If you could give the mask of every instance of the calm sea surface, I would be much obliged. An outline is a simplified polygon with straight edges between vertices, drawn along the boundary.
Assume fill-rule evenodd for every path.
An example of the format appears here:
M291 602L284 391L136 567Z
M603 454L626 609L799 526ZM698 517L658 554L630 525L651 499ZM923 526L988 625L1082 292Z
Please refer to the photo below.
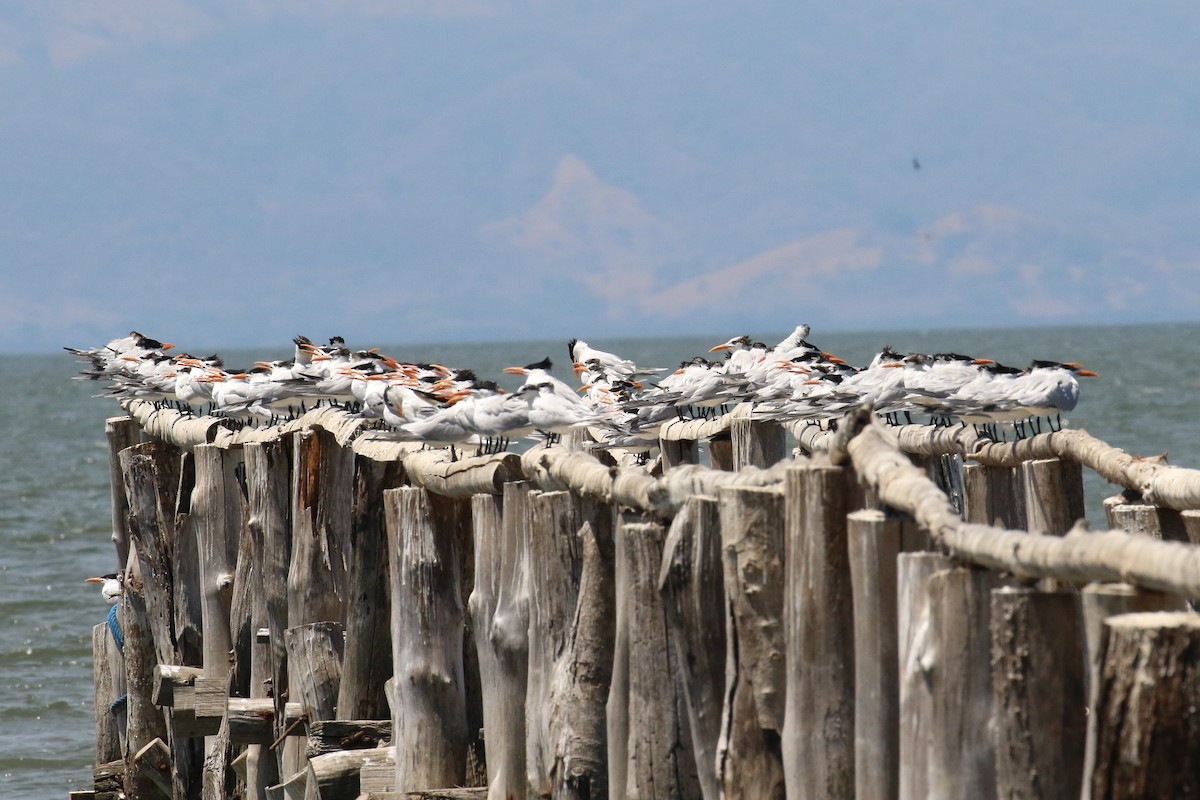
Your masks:
M119 413L114 402L91 397L98 384L70 380L78 366L63 352L37 356L0 356L0 629L0 798L63 798L70 789L89 788L93 746L93 724L90 631L107 612L95 586L82 579L117 569L110 534L109 494L104 420ZM1199 404L1200 324L1160 326L823 334L816 330L809 339L853 363L865 364L884 343L903 351L959 351L1024 367L1033 357L1081 362L1101 376L1084 380L1081 402L1068 423L1138 455L1169 452L1171 463L1200 468ZM383 347L392 356L474 368L481 376L500 379L502 366L526 364L549 354L560 367L555 372L569 379L565 341L470 345ZM647 366L671 366L739 332L728 331L710 336L670 339L587 339ZM1088 514L1093 527L1103 527L1099 502L1112 489L1087 472ZM263 357L288 357L290 343L273 350L223 353L231 367ZM772 344L786 333L747 332ZM201 344L172 339L194 352L208 352ZM180 331L150 331L152 335L184 337ZM70 342L76 346L94 346L103 342ZM350 342L352 348L378 343Z

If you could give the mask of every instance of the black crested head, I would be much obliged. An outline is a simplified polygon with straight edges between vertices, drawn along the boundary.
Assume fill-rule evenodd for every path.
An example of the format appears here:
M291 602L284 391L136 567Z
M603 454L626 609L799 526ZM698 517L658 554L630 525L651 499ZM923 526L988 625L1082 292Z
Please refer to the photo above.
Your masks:
M158 340L146 337L142 337L139 343L139 345L148 349L163 349L163 343Z
M470 382L474 382L479 386L479 382L476 373L470 369L454 370L454 379L458 381Z
M475 388L479 390L494 392L502 391L498 384L496 382L489 380L483 381L475 381Z
M541 361L526 365L524 369L530 370L535 369L550 370L552 367L551 359L547 356Z
M573 361L577 360L575 356L575 348L579 341L578 339L574 338L569 340L568 347L568 352L569 358Z
M298 346L303 345L311 345L311 340L306 337L301 335L297 335L297 336L293 338L293 342Z
M329 346L336 348L341 348L345 346L345 339L341 336L334 336L329 338Z

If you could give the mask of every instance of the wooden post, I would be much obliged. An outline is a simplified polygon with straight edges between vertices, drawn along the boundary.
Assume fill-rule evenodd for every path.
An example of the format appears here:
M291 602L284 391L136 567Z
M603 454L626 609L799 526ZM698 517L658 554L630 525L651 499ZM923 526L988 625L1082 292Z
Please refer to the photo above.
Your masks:
M208 678L220 678L229 673L229 655L232 648L230 616L236 558L243 518L243 500L235 472L241 460L241 450L226 450L213 445L197 445L194 450L196 462L196 485L191 500L192 515L195 519L200 554L202 597L204 667Z
M623 705L626 736L624 747L610 747L610 759L623 758L625 767L609 771L610 792L616 796L644 798L693 798L700 792L689 739L688 722L680 715L681 703L675 694L673 676L678 668L666 636L666 622L658 586L665 532L660 523L638 522L632 514L623 519L618 531L618 576L625 582L616 584L617 596L623 598L625 607L617 622L616 671L624 672L624 679L619 685L615 679L608 709ZM620 773L624 773L624 784L618 782Z
M1141 613L1112 617L1106 621L1106 640L1098 714L1097 756L1092 781L1092 800L1116 798L1200 798L1200 727L1195 709L1200 708L1200 662L1195 655L1200 648L1200 615L1189 613Z
M337 719L337 700L341 674L341 665L345 648L345 631L340 622L318 622L289 628L285 635L292 681L290 696L301 704L302 713L308 721Z
M1137 612L1186 611L1186 602L1178 596L1138 589L1128 584L1120 583L1097 583L1082 587L1081 597L1087 653L1088 683L1088 709L1082 800L1091 800L1091 777L1094 771L1099 717L1096 711L1100 700L1100 678L1104 653L1104 623L1110 617Z
M901 710L900 767L900 797L904 800L933 797L992 797L995 793L995 754L988 728L993 704L988 627L992 578L986 571L955 567L942 556L931 554L902 554L898 560L898 573Z
M726 604L727 646L725 702L718 753L719 774L726 798L776 796L782 794L784 779L780 736L784 725L786 674L784 663L785 647L783 625L784 589L784 494L772 489L722 488L719 497Z
M443 498L440 502L423 489L400 488L384 491L391 567L393 667L396 680L395 712L393 726L396 749L396 791L414 791L462 784L465 775L467 738L462 656L463 652L464 620L456 529L458 505Z
M93 663L95 727L95 764L102 764L120 759L122 753L117 718L110 710L111 703L125 691L117 692L114 672L112 668L110 649L118 649L110 636L108 623L101 623L93 627L92 643ZM123 684L124 671L122 666L120 673Z
M786 454L786 431L780 423L739 418L733 420L730 429L733 453L734 471L741 470L744 466L768 467L783 459Z
M123 651L126 674L127 698L127 741L125 755L126 793L133 797L154 797L158 791L153 781L148 780L133 764L134 755L156 738L167 739L167 733L164 716L152 699L154 669L157 663L136 544L130 542L129 565L125 572L122 606L121 628L125 642Z
M1110 516L1113 527L1135 535L1145 535L1166 540L1188 542L1189 538L1182 519L1179 514L1168 509L1161 509L1149 503L1124 503L1114 505L1106 509Z
M687 500L673 520L664 548L659 584L663 598L668 634L677 666L675 691L684 698L698 780L704 800L718 800L721 788L717 772L717 749L721 731L721 719L725 681L725 605L721 550L720 511L716 500L694 495Z
M518 481L505 484L503 498L481 494L473 496L472 507L475 553L475 581L469 604L480 662L485 731L484 741L489 778L489 800L526 797L524 715L528 652L528 573L524 550L528 512L529 481Z
M293 527L292 563L288 576L288 620L292 626L321 621L344 622L347 586L353 482L353 451L340 446L332 434L320 429L306 429L295 433L292 521Z
M699 449L697 441L688 439L676 440L660 439L659 443L664 474L669 472L670 468L681 465L699 463Z
M1180 512L1181 523L1184 529L1188 541L1193 544L1200 545L1200 510L1195 509L1191 509Z
M607 796L605 701L608 694L612 657L612 606L611 524L604 525L612 511L600 506L581 527L577 504L569 492L533 492L531 496L528 560L529 572L541 578L530 585L529 656L526 708L526 758L530 794L535 796L588 797ZM599 542L596 531L599 525L606 542Z
M118 565L123 569L128 562L129 544L126 523L129 508L119 455L121 451L136 444L141 433L134 420L126 416L108 418L104 426L108 445L112 518L112 532L111 536L116 552Z
M734 468L732 441L730 432L726 431L713 436L709 441L708 445L711 468L731 472Z
M855 742L855 797L859 800L897 800L899 786L899 680L897 599L897 559L900 551L901 523L896 519L889 519L880 511L866 510L850 513L847 519L847 536L853 595L855 690L854 738Z
M248 527L262 533L262 591L268 637L267 664L276 711L274 718L277 736L283 732L284 705L288 696L288 680L285 632L288 627L287 579L292 547L290 508L291 470L291 442L285 439L277 439L266 442L245 445L245 457L248 491ZM284 763L284 749L295 750L295 745L284 744L276 753L278 777L293 774L298 766L298 759L289 751L288 763Z
M203 610L199 544L196 516L190 511L196 482L195 459L193 452L185 450L180 453L178 470L179 482L175 493L176 503L173 529L174 535L170 548L174 617L175 644L180 665L203 666Z
M382 719L390 716L383 686L391 674L390 604L387 538L383 497L384 490L400 486L405 478L402 463L398 461L380 461L356 455L355 460L353 519L352 527L354 544L350 554L346 626L346 646L338 704L338 716L343 719Z
M855 791L855 695L853 595L848 557L846 511L849 486L845 468L830 466L806 466L787 470L785 482L786 509L785 560L786 585L783 597L787 694L783 736L783 768L790 797L853 800Z
M1082 478L1082 468L1078 463L1053 458L1027 461L1022 465L1023 490L1025 497L1026 518L1028 531L1060 536L1069 531L1076 521L1085 517L1084 493Z
M996 779L999 798L1073 798L1079 795L1083 770L1086 710L1085 648L1078 594L1074 591L1048 592L1027 588L1006 587L993 590L991 609L992 667L996 714Z

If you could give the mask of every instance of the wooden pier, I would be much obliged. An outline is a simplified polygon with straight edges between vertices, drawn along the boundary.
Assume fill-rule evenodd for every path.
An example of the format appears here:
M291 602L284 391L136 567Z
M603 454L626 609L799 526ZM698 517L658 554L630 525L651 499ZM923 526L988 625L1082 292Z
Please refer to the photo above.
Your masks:
M96 788L73 797L198 798L772 798L1200 798L1200 617L1188 605L1200 597L1200 472L1133 457L1073 429L997 444L964 427L884 426L864 410L845 419L836 433L752 421L737 409L715 421L673 422L662 429L661 459L642 467L630 456L563 445L478 457L396 443L347 413L325 407L273 428L247 429L129 401L125 416L108 420L115 550L124 575L119 651L106 623L95 628ZM1082 528L1085 466L1118 487L1105 505L1108 531Z

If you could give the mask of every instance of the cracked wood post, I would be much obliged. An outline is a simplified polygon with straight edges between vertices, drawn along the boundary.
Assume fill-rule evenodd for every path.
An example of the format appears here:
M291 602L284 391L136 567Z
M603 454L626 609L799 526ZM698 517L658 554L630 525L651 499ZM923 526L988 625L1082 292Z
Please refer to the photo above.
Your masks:
M191 510L198 542L202 628L202 652L206 677L213 679L225 678L230 672L230 653L232 649L231 606L237 554L244 517L244 501L237 474L242 458L242 448L223 449L214 445L197 445L194 449L196 479L191 498ZM214 755L213 748L222 746L218 737L207 737L204 746L206 755L204 783L206 787L214 780L207 777Z
M786 431L780 423L739 418L733 420L730 428L733 456L733 467L736 472L747 466L768 467L783 459L786 454Z
M390 603L387 538L383 497L384 490L399 487L404 481L404 469L401 461L379 461L356 454L354 458L354 498L352 510L352 528L354 544L350 554L346 624L346 645L338 703L338 718L355 720L382 719L390 716L383 685L391 675Z
M1096 711L1098 718L1097 753L1092 782L1092 800L1123 798L1200 798L1200 732L1196 709L1200 707L1200 659L1195 658L1200 646L1200 615L1189 613L1158 613L1123 614L1106 620L1106 646L1100 681L1100 698Z
M125 571L122 604L121 628L125 642L123 649L127 692L126 716L125 771L126 792L130 797L149 798L157 796L158 788L135 767L133 759L137 752L157 738L166 739L168 735L163 713L153 702L153 674L157 662L144 589L136 543L130 541L129 564Z
M340 622L318 622L291 627L284 633L292 680L289 693L292 700L300 703L303 716L309 722L335 719L337 715L337 699L345 647L345 630Z
M117 556L117 563L123 570L128 561L129 540L127 530L127 516L129 509L119 454L123 450L139 443L140 430L135 421L127 416L108 418L105 423L105 430L108 448L112 518L112 532L111 537Z
M775 489L723 488L719 492L726 607L726 679L721 738L718 747L718 772L727 799L783 796L784 788L781 737L784 721L786 673L784 663L784 495Z
M847 539L847 507L851 489L848 471L842 467L808 465L787 470L785 485L785 537L783 615L785 636L786 688L786 710L783 729L783 768L790 797L853 800L855 789L855 671L853 599Z
M1182 517L1179 512L1142 502L1122 502L1105 506L1112 527L1136 535L1144 535L1171 541L1190 542Z
M711 468L716 470L733 471L733 447L730 431L725 431L712 436L709 440L708 445Z
M992 660L996 730L996 784L999 798L1073 798L1079 795L1083 771L1086 717L1085 647L1079 596L1076 591L1043 591L1027 587L1004 587L992 591L991 612Z
M724 585L723 581L719 506L713 498L694 496L686 501L672 522L664 548L658 586L663 596L668 635L677 666L677 691L684 699L700 789L704 800L718 800L721 789L717 769L717 747L720 736L725 677L726 646Z
M853 613L855 684L855 713L854 728L855 750L855 795L858 800L896 800L899 786L899 719L900 711L897 600L897 560L900 551L902 522L874 509L849 513L847 520L847 535L853 595Z
M347 578L348 548L352 546L350 535L353 451L339 445L335 437L322 429L304 429L293 433L291 512L291 561L287 574L287 626L294 627L317 622L337 622L344 625ZM280 775L289 775L304 768L303 737L288 737ZM289 660L288 669L288 687L294 687L298 675Z
M1026 503L1024 495L1024 477L1019 468L965 464L963 468L965 521L1014 529L1025 529Z
M1025 498L1027 529L1032 532L1061 536L1068 532L1077 521L1085 517L1084 491L1081 464L1057 458L1026 461L1022 466L1023 491Z
M673 440L669 439L660 439L659 443L663 473L667 473L673 467L688 464L699 464L699 444L696 440L686 439Z
M1126 583L1093 583L1081 588L1081 597L1087 653L1088 685L1087 701L1089 712L1087 717L1085 755L1081 800L1091 800L1091 777L1094 772L1099 715L1095 712L1099 705L1100 679L1104 654L1104 623L1109 617L1136 612L1186 611L1186 602L1177 595L1139 589Z
M120 674L122 687L124 682L124 671L119 656L115 659L118 669L114 671L114 659L111 651L117 651L117 647L111 636L108 624L104 622L93 627L92 639L95 727L95 764L103 764L120 759L122 754L117 715L110 712L110 705L119 696L125 694L123 688L117 689L116 675Z
M396 748L396 791L414 791L461 785L465 777L467 738L463 667L464 623L457 530L459 504L448 498L437 498L424 489L406 487L384 491L391 568L393 668L395 681L394 741Z
M472 497L472 518L475 555L475 584L468 603L479 656L485 732L484 741L489 780L488 800L520 799L526 797L525 756L525 693L527 684L529 599L528 574L524 543L528 521L528 498L532 484L526 480L505 483L503 497L479 494Z
M284 437L260 443L247 444L244 449L248 489L248 525L262 536L261 568L262 572L261 591L268 637L265 655L267 674L264 678L270 680L276 712L274 716L275 736L282 734L288 690L285 632L288 627L287 577L291 558L292 538L290 510L291 498L291 466L292 442ZM274 752L277 780L296 771L298 760L295 756L296 743L289 740Z
M947 558L932 554L901 554L898 563L898 575L901 702L901 736L900 797L904 800L917 800L930 797L993 797L995 793L995 755L989 728L993 703L988 626L992 575L986 571L954 566Z
M526 758L530 793L536 796L575 797L607 797L605 704L612 664L612 580L611 511L608 506L577 500L568 492L532 492L531 497L528 560L529 572L540 577L530 585L529 660L526 706Z
M666 636L666 620L658 584L666 533L660 523L641 521L639 516L628 512L618 525L616 555L616 591L619 599L613 684L608 702L609 720L609 786L612 796L653 799L696 797L700 791L681 697L676 696L673 677L678 667Z

